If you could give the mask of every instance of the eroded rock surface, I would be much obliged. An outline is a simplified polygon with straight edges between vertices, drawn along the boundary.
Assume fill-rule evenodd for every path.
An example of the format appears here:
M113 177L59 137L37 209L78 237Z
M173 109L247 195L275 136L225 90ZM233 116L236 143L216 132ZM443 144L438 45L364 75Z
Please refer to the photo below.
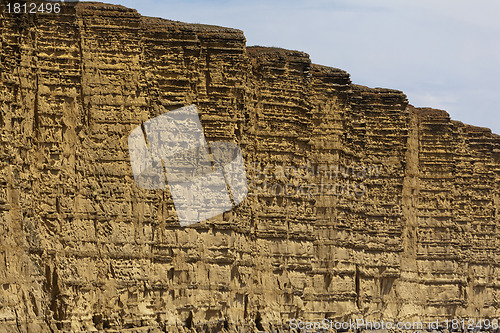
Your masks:
M446 111L412 108L401 91L353 85L346 71L312 64L306 53L272 48L246 47L244 34L240 30L142 17L130 8L92 3L82 3L58 16L0 15L0 332L110 331L131 332L185 332L191 329L238 332L277 329L293 318L305 320L361 318L391 320L427 320L439 318L500 317L500 251L499 214L500 137L487 130L452 121ZM237 142L244 154L251 193L235 210L188 228L180 227L169 191L140 189L134 182L128 154L127 137L141 123L163 113L192 103L198 106L207 140Z

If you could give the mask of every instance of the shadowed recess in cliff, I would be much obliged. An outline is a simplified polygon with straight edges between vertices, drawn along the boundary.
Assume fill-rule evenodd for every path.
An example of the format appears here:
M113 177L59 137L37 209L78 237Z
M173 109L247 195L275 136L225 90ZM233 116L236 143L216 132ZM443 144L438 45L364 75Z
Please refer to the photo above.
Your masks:
M413 108L402 91L354 85L346 71L313 64L305 52L262 47L247 47L241 30L144 17L126 7L84 2L62 15L15 16L0 13L0 284L0 332L107 331L141 330L176 332L190 330L245 332L283 328L290 319L312 320L360 318L389 321L424 321L447 318L499 317L500 273L499 210L500 137L487 129L470 126L451 119L443 110ZM236 209L182 229L169 190L143 190L134 183L127 142L130 132L148 120L174 109L196 104L207 141L229 141L240 145L248 176L249 195Z

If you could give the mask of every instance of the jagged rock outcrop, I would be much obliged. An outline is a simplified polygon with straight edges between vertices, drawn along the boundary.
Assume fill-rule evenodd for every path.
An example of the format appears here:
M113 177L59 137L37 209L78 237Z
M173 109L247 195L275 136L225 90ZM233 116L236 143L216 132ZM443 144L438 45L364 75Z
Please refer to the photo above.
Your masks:
M425 320L440 318L500 318L500 234L499 229L500 137L487 130L452 121L445 111L411 107L402 91L377 88L373 89L352 84L346 71L312 64L306 53L272 48L248 47L240 30L142 17L133 9L96 3L81 3L59 15L0 15L0 332L110 331L131 332L185 332L191 329L239 332L283 328L289 319L344 319ZM157 115L190 104L197 104L207 139L238 142L244 154L250 189L249 197L233 211L187 228L180 228L168 190L144 190L135 185L128 156L127 137L133 128Z

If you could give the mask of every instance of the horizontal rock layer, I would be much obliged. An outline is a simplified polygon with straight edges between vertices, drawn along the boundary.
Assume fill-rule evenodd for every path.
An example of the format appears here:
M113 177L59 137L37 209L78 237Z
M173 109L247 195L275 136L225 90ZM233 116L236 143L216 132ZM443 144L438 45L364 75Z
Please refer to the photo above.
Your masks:
M239 30L142 17L133 9L96 3L81 3L56 15L0 15L0 332L51 332L58 331L183 332L190 330L245 332L283 328L290 319L310 320L327 318L338 320L357 318L412 321L451 318L500 318L500 260L499 213L500 137L487 130L452 121L445 111L412 107L401 91L354 85L343 70L314 65L305 53L274 48L246 47L244 34ZM169 190L143 190L134 183L126 141L131 131L148 119L189 104L197 104L207 140L237 142L244 153L250 193L240 206L220 216L186 228L180 227Z

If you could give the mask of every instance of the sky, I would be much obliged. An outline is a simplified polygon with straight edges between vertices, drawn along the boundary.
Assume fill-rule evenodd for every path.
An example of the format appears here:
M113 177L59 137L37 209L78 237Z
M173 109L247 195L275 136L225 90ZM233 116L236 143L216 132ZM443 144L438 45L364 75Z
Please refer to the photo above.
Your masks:
M309 54L313 63L344 69L349 72L353 83L374 87L381 87L401 90L406 93L411 104L418 107L432 107L446 110L452 118L473 125L490 128L495 133L500 134L500 109L497 102L500 90L500 0L323 0L234 0L100 0L109 3L119 4L135 9L144 16L151 16L186 22L219 25L243 30L249 45L272 46L303 51Z

